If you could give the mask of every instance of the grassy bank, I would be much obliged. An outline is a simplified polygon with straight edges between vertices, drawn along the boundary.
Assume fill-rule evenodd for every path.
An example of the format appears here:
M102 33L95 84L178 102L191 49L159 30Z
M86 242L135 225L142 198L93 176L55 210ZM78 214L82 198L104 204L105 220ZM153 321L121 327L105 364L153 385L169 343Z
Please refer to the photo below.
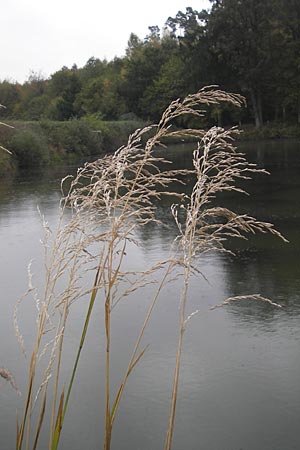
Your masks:
M62 161L72 161L80 158L107 153L117 148L126 141L128 137L136 128L142 124L135 120L112 122L107 122L89 118L78 120L76 119L64 122L52 121L47 120L35 122L14 121L8 123L15 128L0 127L0 142L13 153L11 155L5 154L1 155L0 164L0 174L10 173L19 168L29 168L48 165L58 163Z
M94 116L89 116L79 120L77 119L63 122L46 120L29 122L19 121L8 122L15 128L0 127L0 143L12 152L12 156L4 152L0 153L0 175L11 173L19 168L30 168L54 164L64 161L75 161L83 157L89 158L94 155L109 153L124 144L131 133L136 129L142 127L143 123L137 120L111 121L104 121ZM248 124L241 126L242 131L239 140L256 140L290 138L300 138L300 125L271 122L258 129L254 125ZM173 136L168 138L166 143L178 143L178 136ZM186 136L184 140L186 142L195 140L193 136Z
M4 151L0 150L0 177L6 174L12 173L15 169L15 167L13 163L11 155L10 155Z
M296 138L300 138L300 124L293 123L293 124L284 123L276 122L269 122L262 126L263 127L257 128L251 124L242 125L240 128L243 131L239 137L239 140L254 140L277 139Z

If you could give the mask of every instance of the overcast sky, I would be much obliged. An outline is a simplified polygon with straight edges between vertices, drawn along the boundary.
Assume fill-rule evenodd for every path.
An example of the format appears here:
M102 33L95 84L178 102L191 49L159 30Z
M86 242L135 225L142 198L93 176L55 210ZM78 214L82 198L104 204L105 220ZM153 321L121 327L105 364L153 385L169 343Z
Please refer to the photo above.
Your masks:
M81 68L92 55L97 58L110 60L117 56L124 56L130 32L133 32L143 39L148 33L148 26L157 25L161 28L169 16L174 17L179 10L184 11L188 5L199 11L210 6L209 0L110 0L3 0L0 8L1 16L0 80L6 79L22 82L27 79L31 71L38 72L47 77L65 65L70 67L75 63Z

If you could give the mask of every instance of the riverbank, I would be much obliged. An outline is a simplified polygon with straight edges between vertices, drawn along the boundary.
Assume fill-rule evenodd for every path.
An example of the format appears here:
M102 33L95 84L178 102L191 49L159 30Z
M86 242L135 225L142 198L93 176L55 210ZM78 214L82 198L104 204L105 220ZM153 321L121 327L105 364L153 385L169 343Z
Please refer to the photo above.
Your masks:
M241 126L240 128L242 132L238 140L258 140L277 139L300 138L300 124L291 124L275 122L269 122L258 128L251 124L246 124Z
M110 121L103 121L91 117L82 119L75 119L63 122L46 120L29 122L19 121L10 121L9 124L15 128L0 127L0 143L11 151L12 156L5 152L0 152L0 175L11 174L19 169L23 169L58 164L62 162L70 162L85 158L89 158L95 155L105 154L118 148L125 143L132 132L146 124L138 120ZM258 129L250 123L240 126L242 132L238 139L242 141L277 139L300 138L300 124L269 123ZM172 138L171 143L178 142Z
M14 128L0 127L0 140L1 144L11 151L12 156L5 152L1 152L0 157L0 175L13 172L20 168L23 169L42 166L47 166L63 162L68 162L77 160L81 158L88 158L94 155L104 154L114 150L124 144L127 140L129 135L144 124L137 120L117 121L94 121L87 119L76 119L63 122L45 120L28 122L18 121L11 121L7 123Z

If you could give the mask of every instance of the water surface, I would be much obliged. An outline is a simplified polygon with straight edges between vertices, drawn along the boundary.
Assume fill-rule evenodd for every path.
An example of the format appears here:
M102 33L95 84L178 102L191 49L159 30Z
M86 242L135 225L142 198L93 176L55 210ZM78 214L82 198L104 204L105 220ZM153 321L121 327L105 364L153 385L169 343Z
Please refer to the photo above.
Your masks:
M271 236L255 236L247 241L228 243L237 256L226 254L212 254L199 259L199 265L208 282L201 278L193 279L190 288L189 313L200 308L202 312L190 321L185 334L183 361L173 446L173 450L298 450L300 446L299 426L300 408L300 261L300 143L295 141L271 141L265 143L241 145L250 160L271 172L269 176L257 175L252 183L246 183L250 197L226 195L222 200L227 206L274 223L290 242L286 244ZM27 263L33 259L34 281L38 283L42 273L40 240L43 234L38 208L52 225L57 221L61 177L73 171L75 167L62 167L59 171L43 174L22 174L14 180L0 180L0 257L1 289L0 366L8 367L14 374L21 391L25 394L26 378L26 363L15 338L12 318L14 304L27 288ZM175 355L178 314L178 282L167 287L155 311L144 341L150 347L129 380L115 425L112 448L119 450L155 450L163 448ZM100 449L103 436L103 392L101 386L104 374L103 361L104 354L102 310L100 306L95 311L85 350L82 357L61 443L62 450ZM113 319L113 391L120 381L130 349L151 297L151 287L140 295L134 295L115 309ZM141 245L127 254L128 266L144 266L167 256L175 231L172 227L147 227L140 232ZM15 427L15 410L22 407L22 401L4 380L0 380L0 415L1 449L14 449ZM73 351L78 341L86 305L77 303L72 314L72 322L67 335L63 375L68 375L73 359ZM280 310L258 302L242 302L211 312L207 308L229 297L247 293L259 293L283 305ZM34 307L28 300L20 311L22 329L29 348L34 335ZM170 149L169 156L181 167L186 166L191 149L183 146ZM161 204L159 212L162 218L166 212L167 204Z

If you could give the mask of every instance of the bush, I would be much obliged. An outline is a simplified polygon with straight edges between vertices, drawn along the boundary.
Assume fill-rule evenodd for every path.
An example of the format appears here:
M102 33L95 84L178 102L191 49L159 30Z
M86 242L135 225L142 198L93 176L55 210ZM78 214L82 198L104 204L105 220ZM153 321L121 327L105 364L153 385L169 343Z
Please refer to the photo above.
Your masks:
M300 128L299 124L288 124L277 122L266 123L266 124L259 128L255 128L254 126L244 125L243 128L243 132L240 136L240 140L255 140L270 139L293 138L300 138Z
M10 148L13 153L17 159L18 166L22 168L33 167L39 167L48 163L50 159L49 150L46 139L43 135L32 129L20 129L15 131L15 133L10 143Z
M56 122L47 120L40 123L41 128L47 137L50 146L57 149L65 154L74 154L80 156L94 155L102 152L102 138L100 134L92 130L87 123L83 121L74 119L74 120L62 122Z
M128 113L129 117L132 117L123 120L111 121L107 121L103 120L101 114L96 113L90 114L81 119L81 123L85 123L88 127L94 130L94 134L96 132L101 139L103 150L105 153L110 152L124 144L124 142L127 142L129 135L138 128L142 128L145 124L140 120L132 113Z
M61 122L48 120L27 122L17 121L10 123L15 127L1 130L0 137L1 143L12 151L16 158L17 164L20 168L34 167L39 167L43 165L60 161L85 157L107 153L120 146L127 141L129 135L137 128L142 126L141 122L132 120L111 122L103 121L99 115L93 115L86 118Z
M141 128L145 125L140 121L136 121L130 120L128 121L112 121L102 122L100 125L100 131L102 135L103 143L103 147L106 152L110 152L119 147L127 141L129 135L134 132L137 128Z
M2 177L8 174L12 174L15 170L13 160L10 154L0 148L0 176Z

